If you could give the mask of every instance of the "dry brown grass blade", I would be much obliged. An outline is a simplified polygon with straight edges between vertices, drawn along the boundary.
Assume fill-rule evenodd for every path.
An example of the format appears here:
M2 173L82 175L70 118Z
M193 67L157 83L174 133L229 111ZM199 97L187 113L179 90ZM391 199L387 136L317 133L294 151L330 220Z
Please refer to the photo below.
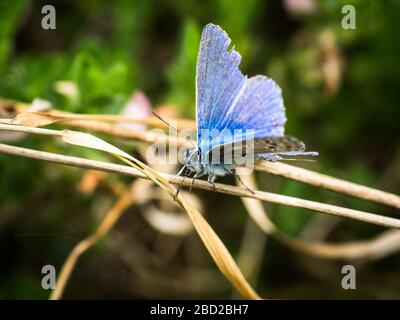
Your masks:
M164 134L159 133L154 131L150 131L134 130L130 128L120 127L108 123L96 121L80 120L74 120L64 124L66 125L77 128L83 129L127 139L134 140L151 144L159 143L169 145L186 146L191 147L190 143L184 138L180 136L172 136Z
M366 200L371 201L400 209L400 197L394 194L354 183L291 165L280 162L273 162L261 161L255 165L255 170L267 172L271 174L277 175L333 191L339 193ZM99 122L81 121L74 121L66 124L69 125L90 130L97 132L114 135L124 138L128 138L150 143L162 142L183 145L190 147L187 140L180 137L172 137L154 132L148 132L146 133L129 129L119 128L112 125Z
M350 244L336 245L331 245L327 244L323 246L317 245L313 247L307 243L307 247L302 252L324 257L331 258L366 259L375 260L393 253L400 250L400 230L389 230L371 240L354 242ZM0 152L8 154L26 157L56 163L96 170L126 175L134 177L140 177L144 178L145 176L135 169L130 167L109 163L50 153L46 152L0 144ZM258 199L255 196L240 188L216 184L216 191L239 196ZM258 215L255 219L258 224L266 233L273 234L275 226L265 219L262 215ZM200 188L208 190L212 190L212 186L203 181L196 181L194 187ZM191 181L184 181L177 179L176 183L189 187ZM388 226L400 228L399 224L393 225L388 222ZM163 175L167 178L172 178L172 175ZM296 244L291 246L296 249ZM322 250L322 254L318 252Z
M255 170L262 171L281 176L291 179L336 192L371 201L400 209L400 196L379 190L360 185L322 174L305 169L280 162L273 163L264 161L255 165Z
M280 162L271 163L263 161L255 165L256 170L262 171L277 175L330 190L340 193L389 206L400 209L400 196L387 192L353 183L340 179ZM95 117L98 115L76 115L78 117L82 116L81 120L71 120L65 123L67 125L123 138L132 139L149 143L168 143L180 146L184 145L189 147L190 145L187 140L181 137L175 137L150 131L149 132L119 127L102 121L82 120L86 117ZM18 112L25 112L30 106L30 104L26 104L15 101L0 99L0 106L4 105L11 106ZM193 120L179 119L183 127L194 128L195 124ZM64 114L63 112L55 110L54 113ZM7 123L11 123L9 119L2 119ZM157 121L162 125L156 118L150 121ZM73 118L75 114L68 113Z
M169 182L169 181L149 167L135 159L133 166L144 173L155 183L168 193L188 214L192 222L194 227L219 269L234 286L240 294L249 299L261 299L246 280L225 246L218 236L199 212L187 202L187 200L180 194L176 195L176 189ZM130 163L130 161L125 162Z
M67 283L81 255L108 233L108 232L115 224L128 207L133 203L134 199L133 193L129 190L126 190L120 197L113 207L107 212L102 221L94 233L78 243L70 253L63 265L57 280L57 285L50 295L50 300L57 300L61 298Z
M166 124L153 116L145 118L134 118L122 115L108 114L80 114L67 112L54 109L51 111L42 112L34 111L28 111L32 104L26 104L11 100L1 99L0 97L0 106L15 106L15 111L18 112L17 116L13 119L0 119L0 123L21 125L30 126L44 126L52 123L76 121L116 122L133 123L149 125L149 126L157 128L169 128ZM196 129L195 121L187 119L171 119L165 118L166 123L172 123L179 129Z
M21 112L23 113L18 113L15 118L9 119L0 119L0 123L6 124L21 125L35 127L39 127L49 125L60 121L52 117L50 117L46 114L42 115L41 113L31 112Z
M122 160L143 173L163 190L170 194L171 198L175 200L188 214L196 230L204 244L220 270L244 297L252 299L260 299L256 292L254 291L246 280L225 246L207 222L197 210L189 204L185 198L181 194L177 194L175 187L169 183L169 181L151 168L133 157L100 139L96 137L86 134L74 132L68 132L64 130L62 139L66 142L102 150L113 154L117 156Z
M241 241L240 248L239 252L236 258L238 265L244 274L251 284L257 284L261 269L263 261L265 249L267 242L267 236L264 231L262 231L254 221L249 217L246 222L246 223ZM233 292L233 297L237 297L237 294Z
M95 121L106 122L114 122L135 123L148 125L152 127L161 128L168 128L168 126L153 116L139 119L125 116L121 115L97 114L89 115L91 114L81 114L69 113L56 110L51 112L47 112L48 115L53 116L57 118L61 121L65 122L77 120ZM170 119L166 118L165 121L168 123L174 123L178 129L195 129L195 122L191 120L185 119Z
M371 201L400 209L400 196L391 193L361 185L327 175L322 174L309 170L280 162L273 162L261 161L254 166L256 170L284 177L343 194L369 201ZM92 130L96 132L108 134L124 138L133 139L149 143L168 143L175 144L179 146L190 146L187 140L181 137L168 136L155 132L150 131L146 132L118 127L106 123L90 121L71 121L66 125Z
M316 257L328 259L356 259L375 260L391 254L400 250L400 230L388 230L370 240L356 241L340 244L332 244L321 242L317 242L299 239L288 235L278 229L269 218L265 211L264 207L261 201L257 199L241 198L245 206L249 215L263 231L285 245L297 251ZM253 175L240 176L249 188L257 189L257 186Z
M268 202L286 205L308 209L326 214L343 217L391 228L400 228L400 220L393 218L371 213L316 202L257 190L252 192L236 187L223 184L215 183L215 191L231 195L257 199ZM0 152L58 163L91 169L137 177L146 177L145 175L131 167L105 162L90 160L81 158L62 155L2 144L0 144ZM193 187L213 191L214 187L205 181L199 180L195 180ZM191 182L180 177L174 179L173 183L189 187ZM172 175L162 174L166 179L172 179Z
M89 134L66 130L61 131L2 124L0 128L16 131L20 131L61 137L64 142L90 148L101 150L112 154L139 171L146 176L162 189L168 193L186 212L190 218L197 232L219 269L238 291L243 296L250 299L261 299L246 280L225 246L214 231L207 222L197 210L191 206L180 193L177 197L175 187L165 178L151 168L128 154L103 140Z

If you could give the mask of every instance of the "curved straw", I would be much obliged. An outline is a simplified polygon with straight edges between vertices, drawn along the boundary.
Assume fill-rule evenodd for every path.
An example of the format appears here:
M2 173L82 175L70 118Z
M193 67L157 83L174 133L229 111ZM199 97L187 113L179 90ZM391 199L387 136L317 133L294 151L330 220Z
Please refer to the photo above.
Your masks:
M157 143L165 143L169 145L190 146L190 144L185 138L178 136L170 136L153 131L144 131L120 127L103 121L120 119L121 116L115 115L83 115L63 112L55 110L50 113L43 112L39 113L26 112L31 105L0 98L0 105L12 106L18 114L15 119L0 119L1 123L10 123L33 126L39 126L60 121L60 117L64 117L62 120L63 124L71 126L124 138L137 140L152 144ZM371 188L305 169L279 162L272 163L264 161L255 165L255 169L284 177L340 193L400 209L400 196L387 192ZM194 120L178 119L179 129L186 128L191 129L195 128L195 124ZM130 121L141 121L153 126L166 125L157 119L151 120L130 119Z
M393 253L400 250L400 230L388 230L373 238L368 240L358 241L336 244L299 239L288 235L277 228L269 218L261 201L257 199L243 198L242 196L242 201L251 219L267 234L288 247L300 252L320 258L331 259L360 259L375 260ZM257 189L257 186L253 175L240 176L249 188Z
M185 210L192 222L194 227L214 261L219 269L238 291L243 296L250 299L261 299L246 280L227 249L214 231L200 213L193 207L189 203L181 194L177 194L175 187L164 177L154 170L130 155L110 144L96 137L89 134L73 131L64 130L62 131L2 124L0 128L12 131L20 131L45 135L57 136L61 138L64 142L84 147L91 148L107 152L113 155L131 166L138 172L151 180L163 190L165 191ZM29 149L9 146L0 144L0 152L12 153L12 149L20 155L26 156L30 153ZM46 153L35 151L36 155L40 154L46 158ZM84 246L76 250L86 250Z
M273 203L286 205L308 209L323 213L352 219L392 228L400 229L400 220L393 218L371 213L321 203L288 196L281 195L263 191L257 191L251 192L237 187L216 183L215 186L215 191L237 196L243 196ZM47 161L92 169L138 177L146 177L144 174L130 167L106 162L97 161L51 153L24 148L11 146L4 144L0 144L0 152L38 159ZM205 181L199 180L195 180L193 186L199 188L207 190L214 190L214 187ZM172 183L190 187L191 181L186 180L181 177L177 177ZM173 175L169 175L161 174L164 178L169 179L173 178Z

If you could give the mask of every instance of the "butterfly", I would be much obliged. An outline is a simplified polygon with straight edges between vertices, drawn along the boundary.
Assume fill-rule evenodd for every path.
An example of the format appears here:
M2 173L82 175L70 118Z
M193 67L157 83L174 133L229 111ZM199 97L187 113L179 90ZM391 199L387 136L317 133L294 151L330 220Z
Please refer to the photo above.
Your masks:
M235 167L239 165L237 159L262 159L270 161L285 160L285 156L317 156L318 152L306 152L304 143L292 136L284 135L284 127L286 120L284 105L280 87L271 79L265 76L259 75L248 78L239 69L241 58L240 54L233 47L228 51L231 40L222 28L213 24L209 24L204 27L201 38L196 71L196 103L197 145L185 151L184 158L184 166L178 174L188 172L194 173L193 179L203 176L208 174L208 181L213 183L216 178L233 172Z

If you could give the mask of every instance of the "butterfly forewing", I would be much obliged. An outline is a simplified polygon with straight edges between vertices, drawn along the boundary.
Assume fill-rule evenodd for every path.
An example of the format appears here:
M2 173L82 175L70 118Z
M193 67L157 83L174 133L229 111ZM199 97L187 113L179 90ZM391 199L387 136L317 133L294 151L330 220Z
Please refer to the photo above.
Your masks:
M214 134L210 135L208 131L213 130L218 132L231 131L231 142L224 134L224 143L240 141L247 139L247 131L251 130L256 138L283 136L286 117L280 88L274 81L264 76L257 76L248 78L239 71L240 56L234 49L228 50L231 41L225 32L218 26L209 23L203 30L198 58L196 82L197 90L196 95L198 135L199 148L204 153L221 144L220 136ZM241 134L237 134L240 130Z
M210 129L215 128L219 118L226 113L243 86L246 78L240 71L238 67L241 59L241 55L233 49L227 50L231 42L227 34L218 26L209 23L204 29L202 34L198 56L196 75L196 97L197 117L198 139L200 144L202 138L201 134L203 129Z

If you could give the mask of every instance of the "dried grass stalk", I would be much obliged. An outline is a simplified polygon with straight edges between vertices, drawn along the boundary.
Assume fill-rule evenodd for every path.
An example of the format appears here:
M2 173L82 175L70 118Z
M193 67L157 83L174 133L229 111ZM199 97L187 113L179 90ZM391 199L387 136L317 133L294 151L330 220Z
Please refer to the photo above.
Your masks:
M313 201L256 190L252 192L237 187L216 183L215 186L215 191L231 195L257 199L273 203L286 205L308 209L319 212L336 216L350 218L356 220L392 228L400 228L400 220L382 215L325 204ZM106 162L96 161L50 153L40 151L0 144L0 152L39 159L47 161L65 164L92 169L139 177L147 177L139 171L129 167ZM195 180L193 186L201 189L214 191L214 187L207 182L202 180ZM173 179L172 183L190 187L191 181L185 180L181 177ZM161 175L167 179L171 179L173 175ZM0 128L5 125L0 125Z
M62 267L57 280L57 287L51 292L50 299L52 300L56 300L60 299L62 295L73 270L75 267L80 256L102 238L115 224L128 207L134 202L134 196L130 190L123 193L113 207L107 212L99 226L93 234L79 242L69 254Z
M182 137L168 136L155 132L150 131L146 132L129 128L124 128L104 122L110 120L117 120L121 116L115 115L81 115L54 110L50 113L40 112L34 116L32 112L26 113L31 105L15 101L0 99L0 106L12 106L17 114L16 118L12 119L0 119L0 123L11 124L24 124L32 126L41 126L46 124L46 122L62 122L67 125L123 138L132 139L149 143L165 143L179 146L184 145L189 146L188 141ZM387 192L353 183L347 181L280 162L273 163L264 161L256 164L255 169L284 177L358 198L379 203L399 209L400 209L400 196ZM178 124L181 124L180 129L184 128L191 129L195 128L195 121L184 119L178 119ZM166 125L157 119L149 120L151 119L139 120L150 125L163 127ZM135 121L138 119L132 119L129 121ZM59 119L62 116L69 119L63 118Z
M257 199L252 199L241 197L242 201L249 215L258 226L267 234L283 244L297 251L316 257L328 259L353 259L376 260L400 250L400 230L388 230L370 240L356 241L340 244L332 244L321 242L311 241L299 239L288 235L278 229L269 218L261 201ZM257 186L253 175L240 176L249 188L257 189Z
M64 130L62 131L2 124L0 129L8 129L14 131L20 131L61 137L64 142L105 151L117 157L131 166L146 176L162 189L168 193L187 213L201 239L220 270L239 292L243 296L250 299L261 299L246 280L225 246L211 227L198 211L188 203L186 199L180 194L176 196L176 189L171 183L161 175L143 163L121 150L103 140L88 134L74 131Z

